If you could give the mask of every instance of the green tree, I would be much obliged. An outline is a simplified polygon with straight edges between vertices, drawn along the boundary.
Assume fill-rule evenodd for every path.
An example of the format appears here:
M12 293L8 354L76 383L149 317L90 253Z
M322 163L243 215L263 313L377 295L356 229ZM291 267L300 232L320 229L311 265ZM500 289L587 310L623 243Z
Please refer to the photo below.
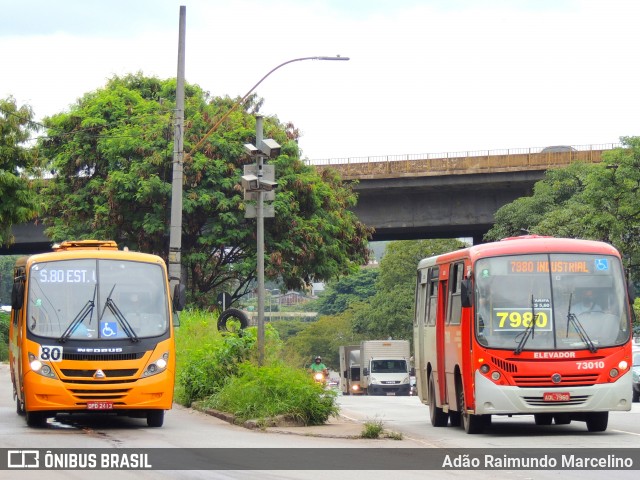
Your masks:
M443 240L396 241L389 243L385 254L380 263L380 270L376 285L376 293L369 301L354 312L354 332L364 335L366 339L382 339L389 338L410 340L412 336L412 330L414 299L417 265L421 259L461 248L464 244L460 240L449 239Z
M353 313L350 309L340 315L320 317L317 321L310 323L300 332L286 341L283 354L289 364L301 367L308 367L313 360L315 356L321 356L328 368L335 370L339 369L339 346L359 343L362 337L353 331Z
M18 224L32 220L36 214L35 194L28 174L32 159L32 151L26 144L33 132L37 131L38 127L33 121L33 111L28 105L18 107L15 101L12 97L0 100L0 196L2 200L0 204L0 245L10 245L12 241L11 229L13 224Z
M544 179L535 184L533 196L520 198L498 210L495 215L495 223L484 239L495 240L506 236L517 235L523 230L538 234L560 237L593 239L610 243L621 251L627 268L638 278L637 268L640 264L640 199L638 192L640 185L640 137L621 137L623 147L603 154L603 162L596 164L573 163L569 167L547 171Z
M49 235L55 240L96 237L113 239L131 248L167 256L172 172L173 140L172 114L175 104L175 80L160 80L139 74L112 78L104 88L85 95L70 110L47 119L48 135L41 145L54 175L44 192L43 199ZM254 96L240 109L236 109L195 153L186 155L184 163L182 261L188 272L188 286L194 302L201 306L213 305L217 292L230 290L234 300L246 293L254 280L256 260L255 221L244 219L245 204L240 179L245 164L254 162L244 153L243 144L255 142L255 113L262 103ZM274 204L277 218L265 220L266 277L277 279L288 288L299 288L311 280L321 281L351 272L368 259L366 244L372 232L358 220L350 209L356 202L356 195L333 171L325 170L320 174L299 159L295 126L282 124L275 118L265 118L264 134L282 145L282 154L273 160L279 185ZM185 149L187 153L206 133L214 121L232 108L235 99L211 97L196 85L185 85Z
M311 302L305 308L305 310L311 309L321 315L337 315L347 310L353 302L362 302L373 296L375 293L376 280L380 269L366 266L359 269L356 273L345 276L335 281L328 283L325 290L318 299Z
M10 305L11 301L11 292L13 284L13 268L18 257L20 256L12 255L0 256L0 305Z

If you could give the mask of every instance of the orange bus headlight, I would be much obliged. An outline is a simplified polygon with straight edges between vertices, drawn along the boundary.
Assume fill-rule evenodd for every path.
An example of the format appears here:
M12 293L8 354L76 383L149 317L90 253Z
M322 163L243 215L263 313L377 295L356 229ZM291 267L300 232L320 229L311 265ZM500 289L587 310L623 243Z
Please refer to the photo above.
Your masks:
M145 369L142 375L143 378L155 375L164 371L168 364L169 353L165 352L162 357L153 362L149 363Z
M36 356L29 352L29 362L30 367L33 372L46 377L51 378L57 378L55 373L49 364L42 362L36 358Z

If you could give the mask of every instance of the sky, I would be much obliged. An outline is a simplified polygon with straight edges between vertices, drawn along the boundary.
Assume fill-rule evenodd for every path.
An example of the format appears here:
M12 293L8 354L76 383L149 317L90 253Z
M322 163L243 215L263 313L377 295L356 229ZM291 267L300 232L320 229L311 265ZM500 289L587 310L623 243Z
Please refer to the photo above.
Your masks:
M303 133L299 143L303 158L313 160L546 147L553 145L599 145L617 143L622 136L640 136L637 56L640 45L640 2L631 0L133 0L0 0L0 98L14 97L19 105L30 105L37 119L66 111L84 94L103 88L110 78L138 72L163 79L177 75L178 34L180 5L186 6L185 81L198 85L214 96L242 97L271 69L291 59L315 56L349 56L349 61L301 61L286 65L269 75L254 92L264 99L262 113L293 124Z

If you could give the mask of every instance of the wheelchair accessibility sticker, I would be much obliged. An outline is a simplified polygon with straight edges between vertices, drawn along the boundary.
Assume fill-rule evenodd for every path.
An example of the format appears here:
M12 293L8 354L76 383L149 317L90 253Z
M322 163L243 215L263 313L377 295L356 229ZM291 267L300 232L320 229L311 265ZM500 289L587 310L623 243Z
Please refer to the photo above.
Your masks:
M100 327L101 335L103 338L114 337L112 336L117 336L118 332L118 327L117 322L101 322Z

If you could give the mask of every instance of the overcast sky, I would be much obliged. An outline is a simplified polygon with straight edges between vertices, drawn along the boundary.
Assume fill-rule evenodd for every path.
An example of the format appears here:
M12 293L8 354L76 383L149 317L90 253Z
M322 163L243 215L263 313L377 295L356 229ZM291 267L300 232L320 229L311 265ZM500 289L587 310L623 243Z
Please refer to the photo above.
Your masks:
M636 0L183 0L0 0L0 98L11 97L33 108L37 119L67 110L81 95L104 87L109 77L138 72L164 79L177 75L179 5L186 5L186 80L217 96L242 96L273 67L293 58L322 55L351 57L349 62L302 61L286 65L269 76L255 91L265 100L262 112L294 123L303 133L300 143L305 158L317 159L573 145L618 143L619 137L640 135L637 57L640 46L640 2Z

